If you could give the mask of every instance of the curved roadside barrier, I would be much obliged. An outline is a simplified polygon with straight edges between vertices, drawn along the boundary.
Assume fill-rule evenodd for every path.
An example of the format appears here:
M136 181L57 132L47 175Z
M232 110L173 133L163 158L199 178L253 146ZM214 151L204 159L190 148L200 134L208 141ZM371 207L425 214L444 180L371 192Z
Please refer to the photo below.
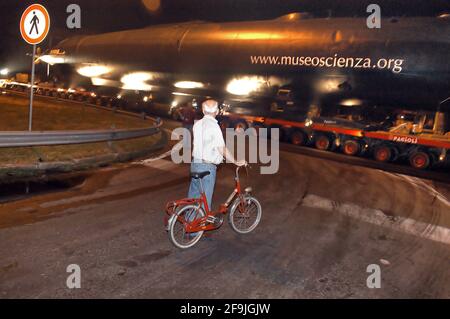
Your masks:
M150 117L144 114L140 114L93 104L86 102L70 101L71 103L98 109L108 112L139 118L145 121L147 120L155 123L153 126L141 129L121 129L99 130L82 130L60 131L37 131L33 132L21 131L0 131L0 148L11 147L36 146L67 145L117 141L150 136L159 133L163 123L160 118L156 118ZM18 96L27 96L27 93L14 91L15 90L3 89ZM39 98L66 101L57 97L47 96L38 96Z
M108 166L114 163L125 163L143 157L163 148L167 145L167 135L162 128L163 123L160 118L148 116L142 113L133 113L113 107L106 107L85 102L70 101L72 105L66 107L87 108L93 108L127 117L133 117L140 120L140 127L128 128L112 128L80 130L81 129L69 130L24 131L0 131L0 150L6 154L0 154L0 184L45 179L54 174L66 173ZM8 95L19 96L26 96L26 93L12 92L8 90ZM42 97L42 100L56 100L65 101L57 98Z
M0 147L7 147L40 146L62 145L79 144L102 142L122 140L144 137L150 136L159 133L163 121L156 121L156 125L152 127L140 129L124 129L118 130L114 129L108 130L94 130L72 131L54 131L32 132L0 132Z
M113 141L123 140L150 136L159 133L163 123L160 118L154 118L144 115L91 104L84 102L71 101L71 103L78 104L124 115L152 121L155 123L153 126L141 129L120 129L98 130L82 130L60 131L37 131L33 132L21 131L0 131L0 148L39 146L82 144ZM26 93L7 90L11 93L24 96ZM45 98L60 100L58 98L43 96Z

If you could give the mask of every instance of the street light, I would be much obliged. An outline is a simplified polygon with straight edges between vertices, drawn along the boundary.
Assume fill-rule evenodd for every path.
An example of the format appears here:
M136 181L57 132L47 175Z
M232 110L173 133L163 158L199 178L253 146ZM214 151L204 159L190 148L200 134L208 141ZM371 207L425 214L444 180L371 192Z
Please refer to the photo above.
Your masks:
M7 76L9 74L9 70L6 68L0 70L0 75L5 76Z

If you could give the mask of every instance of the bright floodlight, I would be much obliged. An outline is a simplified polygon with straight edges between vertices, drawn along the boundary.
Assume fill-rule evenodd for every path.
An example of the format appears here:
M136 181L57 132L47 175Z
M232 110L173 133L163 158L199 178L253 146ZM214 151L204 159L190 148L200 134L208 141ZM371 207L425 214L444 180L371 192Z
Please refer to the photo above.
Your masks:
M121 78L121 82L123 83L123 89L130 90L147 91L151 91L152 87L152 86L146 83L148 81L152 79L152 75L151 73L143 72L135 72L137 73L132 73L125 75Z
M342 81L340 79L336 79L330 78L332 79L326 79L316 82L316 89L321 92L327 93L334 92L339 90L339 85L340 85Z
M364 102L359 99L346 99L341 102L341 105L348 106L358 106L364 104L362 103Z
M175 87L183 89L192 89L201 88L204 86L203 84L199 82L187 81L182 81L175 83Z
M9 71L7 68L2 69L0 71L0 75L4 76L8 75Z
M110 68L106 66L96 65L88 65L90 66L86 66L78 68L77 71L80 75L87 77L98 77L107 73L110 72Z
M184 93L180 92L172 92L173 95L178 96L191 96L191 94Z
M101 78L92 77L91 80L92 84L95 86L112 86L113 81Z
M57 64L61 64L65 63L65 59L63 57L54 55L45 55L39 58L42 61L51 65Z
M246 95L250 94L250 93L258 90L262 87L265 82L265 81L260 78L256 77L242 77L244 78L234 79L227 85L227 91L232 94L237 95Z

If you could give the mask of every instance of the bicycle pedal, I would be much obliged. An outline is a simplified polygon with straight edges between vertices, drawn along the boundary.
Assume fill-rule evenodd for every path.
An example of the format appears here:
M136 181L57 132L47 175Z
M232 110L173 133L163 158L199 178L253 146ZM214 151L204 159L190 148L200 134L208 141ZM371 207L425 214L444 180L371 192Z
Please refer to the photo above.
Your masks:
M214 224L216 220L216 217L214 216L208 216L206 220L207 223Z
M216 216L208 216L207 221L208 223L212 224L216 227L220 227L223 223L224 220L223 215L220 215Z
M223 215L219 215L217 216L216 217L216 221L215 219L214 225L216 228L220 227L223 223L224 222L224 218Z

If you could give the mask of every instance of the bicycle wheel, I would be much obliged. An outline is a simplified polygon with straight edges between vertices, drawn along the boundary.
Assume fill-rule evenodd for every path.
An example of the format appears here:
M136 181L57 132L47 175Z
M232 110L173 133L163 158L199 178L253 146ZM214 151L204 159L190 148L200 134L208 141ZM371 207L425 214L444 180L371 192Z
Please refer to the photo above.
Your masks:
M203 218L205 215L204 210L200 207L192 205L187 205L181 209L170 219L169 224L169 238L173 245L184 250L193 246L199 241L203 234L203 230L195 233L187 233L185 228L187 221L191 222L195 220Z
M262 210L261 205L257 199L251 196L244 196L244 202L241 206L240 198L237 198L231 208L229 216L229 221L230 225L234 231L240 234L245 234L249 233L255 229L258 225L261 219L262 214Z

